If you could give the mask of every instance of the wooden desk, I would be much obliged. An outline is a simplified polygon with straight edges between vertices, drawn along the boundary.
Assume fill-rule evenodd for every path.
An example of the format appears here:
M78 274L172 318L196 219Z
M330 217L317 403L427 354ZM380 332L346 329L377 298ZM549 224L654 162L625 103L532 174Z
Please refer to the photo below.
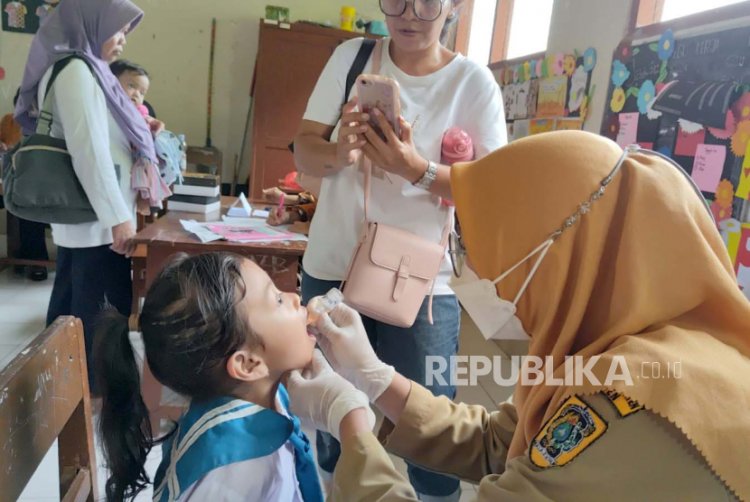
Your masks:
M8 266L35 266L54 267L56 262L52 260L36 260L20 258L15 258L20 250L20 235L19 222L18 218L13 215L5 208L6 212L6 233L7 238L6 242L7 250L5 258L0 258L0 271ZM4 196L2 181L0 183L0 199Z
M196 237L182 228L179 219L193 219L197 221L220 221L220 214L206 215L173 211L169 212L136 234L134 240L137 246L134 255L134 297L144 297L147 289L173 255L181 252L196 254L217 251L224 251L236 253L252 259L266 271L281 291L297 292L298 283L299 261L306 248L306 242L302 241L259 243L235 243L224 241L217 241L203 243ZM222 197L222 214L234 203L235 198Z

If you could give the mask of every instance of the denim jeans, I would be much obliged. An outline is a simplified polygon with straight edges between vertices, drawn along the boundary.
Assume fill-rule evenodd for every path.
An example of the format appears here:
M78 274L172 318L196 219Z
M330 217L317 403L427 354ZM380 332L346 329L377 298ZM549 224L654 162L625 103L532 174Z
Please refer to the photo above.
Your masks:
M401 328L386 324L363 316L363 323L375 352L382 361L394 366L396 370L407 378L424 385L426 377L425 358L429 355L443 356L447 358L456 354L458 350L458 338L460 326L460 312L456 297L452 295L442 295L433 297L433 326L428 323L428 307L429 297L425 299L415 322L411 328ZM459 485L458 479L430 471L407 463L407 469L410 482L418 493L438 497L451 495L457 492ZM328 433L318 431L316 439L319 467L328 472L333 472L340 455L340 443ZM316 279L303 272L302 283L302 302L306 304L312 297L325 294L329 289L340 286L340 281L327 281ZM445 395L452 399L455 395L455 387L448 385L435 385L425 386L436 395Z

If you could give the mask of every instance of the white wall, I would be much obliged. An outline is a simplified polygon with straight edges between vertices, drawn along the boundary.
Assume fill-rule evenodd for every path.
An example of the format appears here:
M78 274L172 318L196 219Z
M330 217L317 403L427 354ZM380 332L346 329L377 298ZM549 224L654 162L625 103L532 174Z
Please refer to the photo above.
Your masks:
M151 89L147 98L170 130L186 133L190 145L204 145L206 133L207 93L211 19L217 18L216 47L215 51L212 141L224 154L224 180L231 180L233 159L240 149L249 101L249 90L257 50L259 21L268 3L289 6L293 20L330 21L338 25L339 9L345 4L357 7L358 15L370 19L383 19L376 0L287 0L276 2L254 0L135 0L146 13L143 22L129 37L124 57L143 65L152 75ZM32 35L0 32L0 65L6 70L6 77L0 84L0 115L10 112L12 96L21 79ZM240 181L246 180L248 167L245 161L241 166Z
M589 108L589 116L586 121L585 129L592 132L599 133L605 110L613 53L619 43L627 33L631 10L632 0L555 0L548 42L548 52L571 52L576 49L582 51L589 47L594 47L597 52L597 63L592 76L592 85L596 85L596 90Z
M217 35L214 74L214 90L212 139L214 144L224 152L225 181L231 179L233 157L239 153L249 101L249 88L257 49L259 20L263 15L267 0L136 0L146 13L144 21L130 37L124 56L141 64L152 73L152 86L148 98L171 130L186 133L190 144L203 145L205 141L208 61L211 17L217 17ZM605 107L612 52L626 32L632 0L555 0L548 45L548 51L559 52L585 49L590 46L597 48L598 60L591 82L597 86L586 128L598 133ZM6 69L6 77L0 84L0 114L11 110L11 98L20 81L32 36L0 31L0 65ZM280 2L290 7L293 20L337 21L340 7L345 3L355 6L363 17L382 19L376 0L287 0ZM248 160L241 162L240 181L247 178Z

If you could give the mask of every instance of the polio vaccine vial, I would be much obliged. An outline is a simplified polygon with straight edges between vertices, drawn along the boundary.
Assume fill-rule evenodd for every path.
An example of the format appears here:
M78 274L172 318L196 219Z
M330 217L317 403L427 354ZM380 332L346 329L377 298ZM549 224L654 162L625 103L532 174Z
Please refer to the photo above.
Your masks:
M314 324L323 313L329 313L339 304L343 301L343 294L338 288L333 288L324 295L312 298L308 303L307 306L308 317L307 322L308 325Z

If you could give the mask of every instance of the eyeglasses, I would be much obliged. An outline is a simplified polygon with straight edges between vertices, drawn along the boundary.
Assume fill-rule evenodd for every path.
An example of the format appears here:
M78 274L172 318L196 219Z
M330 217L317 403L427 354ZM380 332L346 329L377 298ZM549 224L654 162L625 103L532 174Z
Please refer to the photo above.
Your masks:
M443 4L446 0L410 0L412 5L415 16L420 20L429 22L434 21L441 16ZM406 12L408 0L380 0L380 9L386 16L393 17L400 17Z
M456 220L455 227L449 237L449 255L454 273L456 277L460 277L465 263L466 251L461 236L460 225L457 219Z

